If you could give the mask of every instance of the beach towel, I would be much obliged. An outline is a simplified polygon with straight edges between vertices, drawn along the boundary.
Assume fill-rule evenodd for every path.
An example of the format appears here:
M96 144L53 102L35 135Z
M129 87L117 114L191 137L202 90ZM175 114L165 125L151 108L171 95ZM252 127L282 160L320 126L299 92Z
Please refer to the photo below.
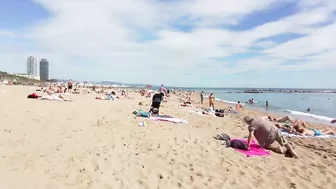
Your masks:
M305 138L336 138L336 135L328 135L312 136L304 136L290 133L283 131L281 131L282 134L288 137L292 137Z
M186 124L189 122L186 120L174 118L158 117L150 117L149 119L156 121L163 121L175 123L181 123Z
M267 156L271 154L271 152L265 149L260 147L253 139L252 142L248 151L237 149L235 149L236 151L241 153L247 156L247 157L258 156ZM247 140L243 139L231 139L234 140L238 140L243 142L247 144Z
M39 100L43 100L58 101L63 101L65 100L57 96L53 95L45 95L47 96L42 96L37 99Z
M140 117L150 117L149 113L142 110L135 110L137 111L133 111L133 113L131 114L133 114Z
M209 115L213 117L218 117L212 113L207 114L203 114L203 112L202 111L194 110L196 111L192 110L185 110L191 113L201 115L202 116Z

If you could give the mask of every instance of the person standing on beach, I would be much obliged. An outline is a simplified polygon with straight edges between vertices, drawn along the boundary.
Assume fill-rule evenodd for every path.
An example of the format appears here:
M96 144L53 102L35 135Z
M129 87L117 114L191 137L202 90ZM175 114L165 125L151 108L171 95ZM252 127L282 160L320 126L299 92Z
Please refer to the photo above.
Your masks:
M266 100L266 109L270 108L269 107L269 100Z
M202 91L200 95L201 99L201 104L203 104L205 93L204 95L204 91Z
M212 108L213 108L213 111L215 109L214 104L215 98L212 92L209 97L209 107Z
M242 104L239 100L235 107L237 111L240 111L240 109L244 110L244 109Z
M71 78L68 82L68 92L71 93L72 92L73 84Z
M298 158L297 154L294 151L291 145L287 142L286 138L282 134L280 130L271 122L261 118L254 118L250 116L245 116L243 119L246 124L247 122L249 133L247 147L249 148L252 141L253 136L255 137L261 147L272 151L277 152L275 153L287 154L292 157L297 158ZM276 146L273 144L276 140L280 145L281 146ZM286 147L286 152L283 151L282 146Z

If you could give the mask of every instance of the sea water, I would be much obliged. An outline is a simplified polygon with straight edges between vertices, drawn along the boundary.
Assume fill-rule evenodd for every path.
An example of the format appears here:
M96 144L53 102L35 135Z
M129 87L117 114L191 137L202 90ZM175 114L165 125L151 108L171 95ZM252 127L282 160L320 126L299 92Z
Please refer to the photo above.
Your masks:
M190 90L198 92L204 90L208 96L210 92L213 92L216 100L222 101L231 104L235 104L239 101L244 104L244 107L272 113L272 114L285 115L290 115L294 117L308 121L317 123L330 124L330 121L334 118L336 118L336 93L243 93L246 89L215 88L215 89L186 88L183 90ZM245 102L252 98L259 103L257 103L252 105ZM268 109L266 109L266 101L268 100L270 104ZM307 112L308 107L312 111Z

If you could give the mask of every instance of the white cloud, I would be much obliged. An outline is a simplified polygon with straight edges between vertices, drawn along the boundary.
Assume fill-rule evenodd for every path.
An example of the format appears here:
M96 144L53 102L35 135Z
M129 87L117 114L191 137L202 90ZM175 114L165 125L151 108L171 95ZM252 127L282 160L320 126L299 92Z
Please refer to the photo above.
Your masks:
M336 58L333 53L336 47L335 30L335 24L326 26L335 19L333 13L336 9L336 3L329 1L297 0L299 10L296 14L243 31L230 31L230 25L241 23L242 19L254 13L278 6L279 1L273 0L260 0L256 1L246 0L237 1L221 0L194 0L176 1L126 0L122 1L112 0L35 0L51 13L51 17L36 23L25 29L18 39L24 37L27 42L21 45L12 45L0 46L0 50L7 49L1 53L0 57L9 62L22 62L22 67L25 66L25 58L29 55L34 55L40 58L47 58L51 64L51 73L53 77L120 81L136 83L158 83L174 84L197 85L195 77L204 77L213 74L230 74L256 70L275 69L281 70L296 69L316 69L320 63L330 67L335 66L333 62ZM232 55L242 53L254 53L256 48L264 49L262 56L253 58L242 58L235 60L224 60ZM285 34L301 34L307 36L282 43L268 38ZM16 32L0 32L0 37L17 37ZM190 29L185 32L173 25L179 24ZM294 65L281 63L289 61L303 63ZM0 64L4 69L15 70L7 65ZM280 3L292 2L295 0L287 0ZM29 43L34 44L32 49Z

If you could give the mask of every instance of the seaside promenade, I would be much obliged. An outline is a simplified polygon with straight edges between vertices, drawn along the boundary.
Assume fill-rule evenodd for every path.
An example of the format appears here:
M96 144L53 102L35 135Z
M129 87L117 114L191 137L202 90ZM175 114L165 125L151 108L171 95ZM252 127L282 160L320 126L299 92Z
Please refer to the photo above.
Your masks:
M243 138L248 134L247 127L242 120L242 116L247 115L261 116L261 113L249 110L245 110L239 114L232 114L221 118L191 113L196 108L181 107L177 96L173 95L161 106L160 113L187 120L189 124L177 124L166 122L148 121L144 118L137 118L132 115L132 111L138 109L148 110L151 100L131 91L128 93L133 99L119 99L112 101L96 100L97 93L83 94L70 94L65 96L74 102L62 102L27 99L27 95L36 92L34 87L12 86L3 86L0 95L1 112L0 117L0 140L1 154L0 158L1 180L1 188L54 189L58 188L63 189L88 188L94 189L121 188L170 188L190 188L194 189L211 188L268 188L312 188L336 189L336 146L335 139L311 138L289 138L301 159L286 158L282 155L273 153L269 156L259 157L247 157L230 148L226 148L218 141L213 138L216 134L225 133L237 138ZM143 121L147 121L146 127L139 127L138 124ZM308 124L313 128L324 128L324 126ZM195 106L200 106L197 98ZM219 108L225 104L217 104ZM203 106L208 106L206 101ZM144 102L142 106L138 102Z

